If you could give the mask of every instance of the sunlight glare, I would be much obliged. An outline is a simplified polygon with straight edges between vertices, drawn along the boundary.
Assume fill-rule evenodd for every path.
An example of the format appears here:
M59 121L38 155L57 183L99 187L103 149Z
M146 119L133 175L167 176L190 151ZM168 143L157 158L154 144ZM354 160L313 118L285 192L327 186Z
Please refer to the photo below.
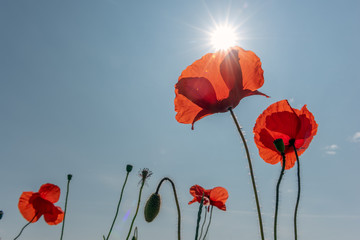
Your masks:
M237 37L235 31L235 29L229 26L218 26L211 34L211 45L217 50L225 50L232 46L236 45Z

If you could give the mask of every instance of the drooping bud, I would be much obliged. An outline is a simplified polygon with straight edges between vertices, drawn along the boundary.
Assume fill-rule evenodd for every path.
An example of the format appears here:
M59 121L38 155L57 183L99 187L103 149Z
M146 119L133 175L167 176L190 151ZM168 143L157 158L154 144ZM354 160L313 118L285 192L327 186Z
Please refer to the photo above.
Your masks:
M72 178L72 174L68 174L67 177L68 180L70 181Z
M280 153L284 153L285 149L285 145L284 144L283 139L279 138L279 139L274 140L274 142L273 142L276 148Z
M155 219L158 214L160 210L161 200L160 195L156 193L153 193L149 198L145 206L144 214L146 222L151 222Z
M128 164L126 167L126 171L129 173L132 171L133 167L132 165Z

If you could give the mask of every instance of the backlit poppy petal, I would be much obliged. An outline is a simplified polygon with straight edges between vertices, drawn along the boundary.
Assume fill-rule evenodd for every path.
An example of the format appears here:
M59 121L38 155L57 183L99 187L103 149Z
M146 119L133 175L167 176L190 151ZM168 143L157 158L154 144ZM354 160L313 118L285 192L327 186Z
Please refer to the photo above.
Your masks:
M234 49L230 50L223 60L220 65L220 71L222 78L230 91L233 91L240 95L240 92L243 88L241 67L239 63L238 50Z
M33 193L35 192L23 192L19 199L18 207L20 212L26 220L35 222L43 215L46 222L50 225L54 225L60 223L63 219L64 214L60 207L54 206L53 202L58 202L60 195L60 188L57 186L49 183L41 186L39 192ZM36 217L34 217L36 213Z
M228 198L228 193L226 189L222 187L214 187L210 192L210 204L219 208L220 209L225 211L226 210L226 206L225 203Z
M307 110L306 105L300 110L294 109L290 106L287 100L282 100L271 105L259 116L254 127L254 136L255 142L259 150L259 154L264 161L271 164L282 163L282 156L276 149L273 142L277 139L282 139L285 145L285 152L286 160L285 169L289 169L293 167L296 161L294 150L292 145L290 145L290 141L293 141L299 157L304 152L309 145L314 135L316 135L318 125L315 121L313 115Z
M246 89L253 91L257 90L257 89L261 88L264 83L264 79L263 74L264 72L261 66L261 62L259 57L253 52L251 51L247 51L239 47L235 47L238 51L238 55L242 71L243 79L243 88Z
M50 212L44 214L44 218L46 222L50 225L56 225L62 222L64 217L64 213L61 209L60 207L52 206L52 208Z
M184 96L191 101L200 107L204 109L211 110L212 106L216 105L217 101L215 92L213 87L209 81L205 78L181 78L176 85L177 90L178 88L178 93Z
M193 121L196 117L203 109L194 103L184 96L180 94L178 94L178 89L175 89L176 97L174 101L175 105L175 111L177 112L176 116L176 120L181 123L187 124L191 124L196 121ZM202 118L197 118L200 119Z
M28 221L30 221L33 219L32 223L38 221L39 217L41 217L41 213L40 215L38 214L34 219L35 214L35 210L30 200L33 197L34 193L32 192L23 192L19 199L18 207L20 212L24 218Z
M60 197L60 188L57 186L53 184L48 183L43 185L42 185L39 190L39 193L42 198L51 202L52 203L54 203L58 201Z
M204 78L208 79L210 83L213 87L215 91L218 100L224 99L229 96L229 89L222 78L220 71L220 66L225 56L225 52L221 51L214 53L209 53L203 56L201 59L197 60L186 68L181 74L178 80L185 78Z
M263 72L260 60L252 51L246 51L239 47L233 47L225 51L221 51L207 54L186 68L181 74L175 87L175 92L176 96L174 101L176 114L176 120L181 123L192 124L192 129L195 122L206 116L216 113L226 112L231 108L235 108L239 103L242 98L253 95L266 95L256 90L264 84Z

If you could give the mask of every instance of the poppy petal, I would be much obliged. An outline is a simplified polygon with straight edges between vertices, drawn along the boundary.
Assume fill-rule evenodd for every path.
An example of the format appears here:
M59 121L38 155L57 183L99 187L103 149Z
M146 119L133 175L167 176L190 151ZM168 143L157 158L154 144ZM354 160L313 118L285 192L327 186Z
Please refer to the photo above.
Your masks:
M34 219L35 213L35 209L32 204L30 199L34 196L34 193L32 192L23 192L19 199L18 207L20 212L25 219L30 222L33 218L33 221L31 222L36 222L41 216L41 214L38 214Z
M50 212L44 214L44 218L46 222L50 225L56 225L62 222L64 217L64 213L60 207L52 206L52 208Z
M185 78L206 78L210 83L214 89L216 94L217 100L227 99L229 95L229 89L222 78L220 71L220 67L219 67L223 60L225 56L226 52L221 51L214 53L209 53L203 56L201 59L197 60L186 68L180 75L179 80Z
M313 138L313 136L315 136L317 132L318 125L315 120L313 115L307 108L305 104L299 112L299 117L301 124L301 126L298 133L296 137L296 140L303 140L303 143L299 148L306 149L309 145ZM295 146L298 148L298 147L295 141Z
M239 94L240 92L243 88L241 67L239 63L238 50L234 49L233 49L228 52L228 53L223 60L220 65L220 71L222 78L230 91L234 91Z
M58 201L60 197L60 188L57 186L53 184L47 183L48 184L44 184L40 187L39 192L40 196L44 199L50 201L48 202L54 203Z
M247 51L239 47L235 47L238 51L238 56L240 60L239 60L242 72L242 77L243 89L247 89L253 91L254 91L260 88L264 83L263 70L261 66L261 62L259 57L253 52L251 51Z
M176 116L176 120L181 123L188 124L192 124L197 115L203 110L203 109L194 103L184 96L180 94L178 94L178 89L175 89L176 97L174 101L175 107L175 111L177 112ZM197 118L200 119L202 118Z
M225 211L226 209L225 203L228 198L228 193L226 189L222 187L214 187L210 192L210 204L215 206L219 208L220 209Z
M210 110L217 102L215 91L209 80L205 78L202 77L198 78L181 78L175 86L178 90L178 93L183 95L191 101L200 107L204 109Z

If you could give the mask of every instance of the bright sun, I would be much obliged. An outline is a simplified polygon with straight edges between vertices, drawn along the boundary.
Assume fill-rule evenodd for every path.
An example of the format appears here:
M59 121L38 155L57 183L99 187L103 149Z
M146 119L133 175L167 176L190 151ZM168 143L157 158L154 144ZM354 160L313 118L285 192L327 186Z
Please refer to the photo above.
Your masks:
M226 50L226 49L235 45L236 45L237 37L235 31L235 29L229 26L218 26L211 34L211 45L217 50Z

